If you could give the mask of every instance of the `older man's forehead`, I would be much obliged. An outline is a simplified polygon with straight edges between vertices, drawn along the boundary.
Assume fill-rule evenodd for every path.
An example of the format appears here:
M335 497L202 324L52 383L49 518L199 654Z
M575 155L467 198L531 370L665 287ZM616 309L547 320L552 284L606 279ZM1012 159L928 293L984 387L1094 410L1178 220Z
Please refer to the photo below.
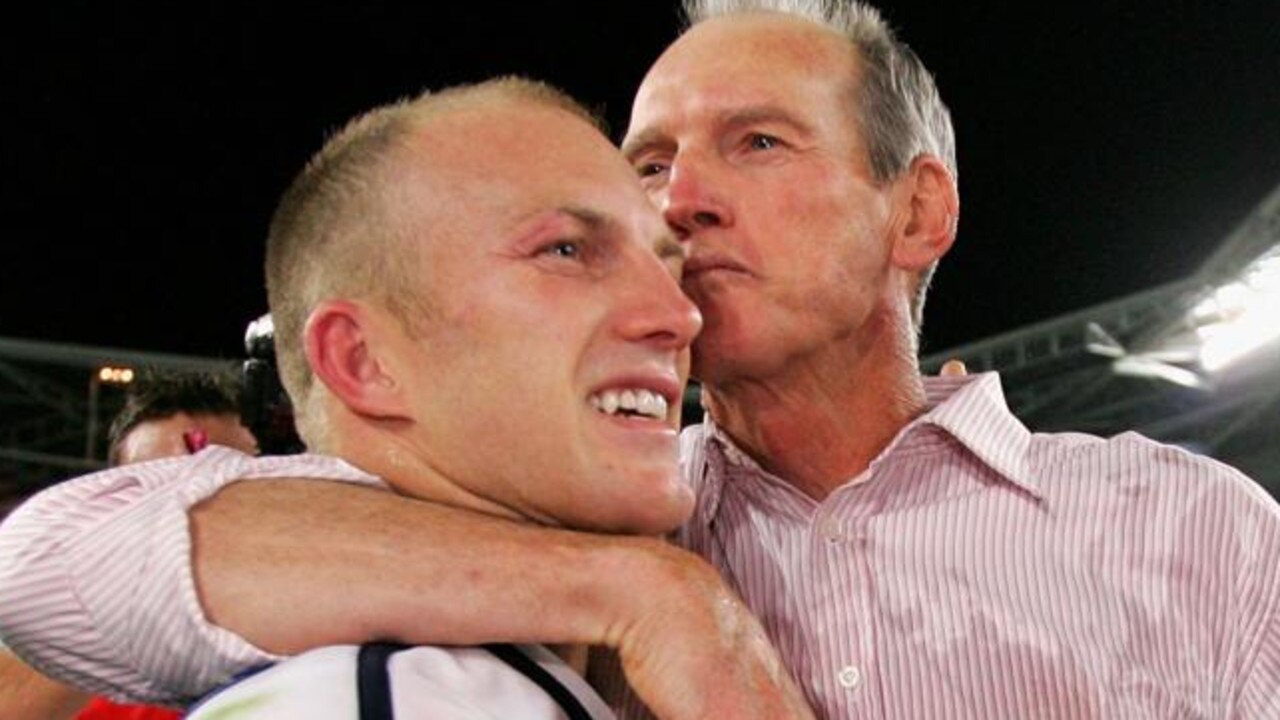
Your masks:
M858 51L848 39L834 30L805 19L770 13L744 13L700 23L674 42L654 64L638 89L633 114L654 90L659 95L678 95L688 104L699 104L708 100L731 104L757 104L766 99L752 95L755 89L778 86L785 87L798 80L829 81L832 70L847 67L852 75L858 63ZM789 68L800 73L798 77L778 73ZM633 125L628 131L629 137L644 130Z

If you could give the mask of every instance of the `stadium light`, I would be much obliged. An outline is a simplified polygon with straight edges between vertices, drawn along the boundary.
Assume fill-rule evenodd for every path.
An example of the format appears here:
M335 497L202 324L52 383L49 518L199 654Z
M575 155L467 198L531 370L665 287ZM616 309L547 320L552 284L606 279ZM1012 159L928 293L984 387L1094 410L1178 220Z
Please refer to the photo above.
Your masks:
M98 370L97 377L100 382L108 384L117 384L122 385L131 383L134 379L135 375L134 371L130 368L125 367L103 366Z
M1280 246L1275 246L1244 268L1239 279L1224 284L1216 288L1190 312L1189 318L1201 343L1199 359L1201 365L1207 372L1217 372L1280 338Z

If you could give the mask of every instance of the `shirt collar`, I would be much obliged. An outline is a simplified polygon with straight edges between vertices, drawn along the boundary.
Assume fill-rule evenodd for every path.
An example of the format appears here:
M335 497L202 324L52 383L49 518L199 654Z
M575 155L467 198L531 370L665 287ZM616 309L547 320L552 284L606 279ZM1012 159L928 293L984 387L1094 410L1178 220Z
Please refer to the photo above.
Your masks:
M1043 500L1042 490L1030 471L1028 457L1031 444L1031 432L1008 410L998 372L954 377L924 377L926 404L924 413L906 426L870 465L875 466L894 454L931 444L926 428L936 428L950 435L978 459L1008 481L1038 500ZM695 450L687 456L703 473L698 514L705 522L714 516L718 508L724 478L731 467L771 485L778 485L793 493L799 493L780 478L776 478L736 445L732 439L707 416L702 425L687 430L687 450Z
M1041 487L1030 470L1029 456L1032 434L1008 409L998 373L990 372L957 377L926 377L924 381L927 399L926 412L899 434L902 439L922 425L931 425L947 432L979 459L1006 479L1039 500L1043 499Z

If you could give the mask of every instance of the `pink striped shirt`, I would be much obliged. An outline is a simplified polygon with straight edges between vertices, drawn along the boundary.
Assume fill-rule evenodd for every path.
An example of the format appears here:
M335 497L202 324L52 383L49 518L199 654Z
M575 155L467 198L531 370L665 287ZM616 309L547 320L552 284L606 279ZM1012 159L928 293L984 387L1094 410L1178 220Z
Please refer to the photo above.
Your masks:
M831 718L1194 718L1279 718L1280 697L1280 507L1258 486L1224 465L1128 433L1108 441L1084 435L1033 435L1007 412L997 376L928 380L930 410L903 430L867 471L818 504L763 471L710 424L684 434L685 471L701 491L696 515L678 539L716 564L760 617L821 717ZM116 469L56 489L18 511L0 533L0 630L35 664L103 691L113 690L154 702L190 698L239 669L274 658L203 620L191 578L186 509L238 477L311 475L374 484L378 481L338 461L313 456L255 459L213 448L195 458ZM633 701L623 716L641 716Z
M692 429L683 436L685 471L700 491L696 515L679 540L715 564L761 620L815 709L825 718L1280 718L1280 506L1257 485L1228 466L1129 433L1107 440L1082 434L1032 434L1007 410L998 376L927 380L929 410L903 430L869 468L819 504L763 470L711 424ZM643 716L630 706L623 716Z
M262 651L240 637L208 623L198 602L190 563L191 547L186 511L238 478L314 477L386 487L381 481L339 460L323 456L252 457L228 448L212 446L196 455L119 467L55 486L18 508L0 527L0 631L11 648L40 671L99 694L149 703L180 705L195 699L246 668L282 659Z

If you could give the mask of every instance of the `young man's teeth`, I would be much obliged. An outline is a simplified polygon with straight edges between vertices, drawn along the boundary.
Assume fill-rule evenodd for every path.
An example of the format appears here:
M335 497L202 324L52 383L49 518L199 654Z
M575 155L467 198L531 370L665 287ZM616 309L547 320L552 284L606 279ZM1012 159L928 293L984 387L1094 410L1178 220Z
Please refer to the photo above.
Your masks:
M665 398L655 393L649 392L643 392L640 398L640 404L639 411L643 414L659 419L665 419L667 412L667 404Z
M592 406L606 414L613 415L621 412L640 415L657 419L666 419L668 404L665 398L658 394L644 389L629 389L620 391L614 390L609 390L593 395L590 399Z

